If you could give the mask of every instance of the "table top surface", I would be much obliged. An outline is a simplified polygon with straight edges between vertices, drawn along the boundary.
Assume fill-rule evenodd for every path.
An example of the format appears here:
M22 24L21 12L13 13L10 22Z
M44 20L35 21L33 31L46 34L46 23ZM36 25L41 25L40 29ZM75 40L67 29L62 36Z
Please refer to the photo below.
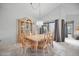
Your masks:
M46 35L44 34L38 34L34 35L26 36L28 39L35 41L39 41L44 40L44 39Z
M48 34L38 34L32 35L33 34L29 35L26 35L26 39L27 38L34 41L38 41L45 40L45 38L48 38ZM50 34L51 36L53 35L51 34Z

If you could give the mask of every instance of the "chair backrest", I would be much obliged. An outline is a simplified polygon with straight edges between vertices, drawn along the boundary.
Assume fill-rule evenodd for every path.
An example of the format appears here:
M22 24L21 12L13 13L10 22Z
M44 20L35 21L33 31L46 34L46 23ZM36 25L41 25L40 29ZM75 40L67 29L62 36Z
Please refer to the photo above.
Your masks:
M26 37L28 31L26 32L26 29L28 29L26 28L26 24L28 26L27 24L30 24L31 30L29 31L29 34L31 35L31 33L30 32L32 32L32 21L29 19L22 18L18 20L18 36L17 36L18 37L17 40L21 44L22 44L21 47L23 46L24 47L25 46L26 38L25 37ZM25 29L26 28L26 29Z

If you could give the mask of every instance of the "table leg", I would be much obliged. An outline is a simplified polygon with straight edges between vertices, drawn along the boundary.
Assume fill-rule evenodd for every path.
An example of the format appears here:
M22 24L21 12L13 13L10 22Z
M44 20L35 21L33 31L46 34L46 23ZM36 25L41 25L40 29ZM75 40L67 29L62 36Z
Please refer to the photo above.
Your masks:
M36 42L36 49L35 47L36 51L36 56L37 54L38 46L38 42Z

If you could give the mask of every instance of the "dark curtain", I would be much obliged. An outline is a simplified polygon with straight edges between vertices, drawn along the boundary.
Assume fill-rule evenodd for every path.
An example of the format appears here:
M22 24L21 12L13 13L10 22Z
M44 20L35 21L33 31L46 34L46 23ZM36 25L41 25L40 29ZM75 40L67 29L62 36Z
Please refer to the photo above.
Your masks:
M72 36L74 39L74 21L72 21Z
M60 38L59 31L59 22L57 18L55 21L55 30L54 39L56 42L60 42Z
M40 34L44 33L42 31L42 27L40 27Z
M65 22L63 18L61 21L61 41L64 42L65 40Z
M65 24L65 37L68 37L68 32L67 25L67 21Z

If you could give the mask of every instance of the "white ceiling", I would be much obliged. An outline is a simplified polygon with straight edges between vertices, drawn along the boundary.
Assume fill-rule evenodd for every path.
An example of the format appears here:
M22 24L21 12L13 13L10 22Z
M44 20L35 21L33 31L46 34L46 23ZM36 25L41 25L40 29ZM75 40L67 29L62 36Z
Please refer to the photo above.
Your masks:
M55 8L61 4L57 4L53 3L55 4L50 3L44 4L46 3L43 4L42 2L39 6L39 4L31 4L33 5L28 4L27 6L28 8L27 9L32 11L30 12L33 16L37 18L41 18L47 15Z
M19 12L20 10L22 14L22 12L26 12L24 13L29 14L27 15L35 18L41 18L47 15L55 8L61 4L56 3L58 4L54 3L40 3L40 5L39 7L39 3L33 3L31 6L31 3L27 3L21 4L17 3L19 4L0 4L0 8L3 8L2 10L7 9L5 10L9 9L12 10L10 9L15 10L17 10L18 13L21 13ZM0 10L1 10L2 9L0 9ZM27 17L27 16L26 15L26 17Z

